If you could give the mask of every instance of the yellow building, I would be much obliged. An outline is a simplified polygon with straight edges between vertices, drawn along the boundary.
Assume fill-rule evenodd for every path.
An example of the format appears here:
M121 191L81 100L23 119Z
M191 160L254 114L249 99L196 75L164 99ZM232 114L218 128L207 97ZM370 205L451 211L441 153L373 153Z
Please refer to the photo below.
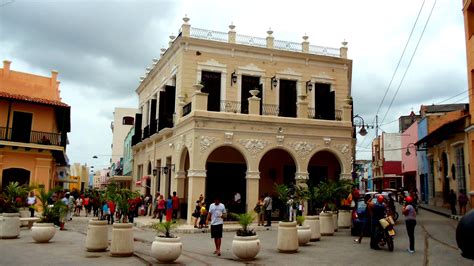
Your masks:
M463 9L466 39L467 59L467 68L469 95L469 108L470 118L469 125L465 129L468 135L468 144L467 144L469 151L469 168L470 166L469 172L474 174L474 162L472 158L474 158L474 91L473 85L474 79L474 38L471 37L474 35L474 5L471 0L463 0L464 2ZM470 186L471 190L469 191L470 197L471 207L474 207L474 179L470 179Z
M46 77L10 70L10 61L4 61L3 66L0 70L0 188L13 181L17 181L21 184L36 184L43 185L48 189L62 184L63 180L58 175L57 168L67 165L66 147L67 143L67 134L70 130L70 107L61 101L59 87L57 79L58 72L52 71L52 77Z
M268 31L266 39L237 34L232 24L228 33L201 29L191 27L186 16L178 37L171 36L169 46L147 71L136 91L139 97L140 114L136 114L135 135L132 141L134 185L145 193L160 191L166 197L175 190L182 201L183 215L190 222L195 203L201 193L209 201L218 195L225 204L230 201L237 191L242 197L243 209L252 210L261 194L274 192L274 183L316 183L327 179L351 178L353 154L351 88L352 61L347 58L347 42L339 49L310 45L306 35L300 43L275 40L272 31Z
M79 163L74 163L74 164L70 166L70 178L72 182L69 185L69 190L71 191L76 190L79 192L83 192L85 188L89 187L88 186L89 172L89 167L86 165L82 165Z

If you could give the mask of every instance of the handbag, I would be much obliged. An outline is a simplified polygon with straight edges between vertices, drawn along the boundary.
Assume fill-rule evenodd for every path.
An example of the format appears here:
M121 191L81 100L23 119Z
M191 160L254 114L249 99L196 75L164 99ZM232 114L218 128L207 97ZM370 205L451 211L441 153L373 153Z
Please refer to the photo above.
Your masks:
M254 211L258 213L260 212L261 208L259 204L258 204L254 207Z

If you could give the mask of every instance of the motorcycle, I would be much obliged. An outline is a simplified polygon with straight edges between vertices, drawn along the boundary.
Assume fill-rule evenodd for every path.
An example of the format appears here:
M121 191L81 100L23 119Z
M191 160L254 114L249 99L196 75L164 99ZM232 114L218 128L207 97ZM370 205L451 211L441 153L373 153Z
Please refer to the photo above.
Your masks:
M388 216L384 218L379 220L380 225L382 229L379 233L379 247L387 245L389 251L393 251L394 249L394 244L393 240L396 233L395 232L394 228L395 222L391 216Z

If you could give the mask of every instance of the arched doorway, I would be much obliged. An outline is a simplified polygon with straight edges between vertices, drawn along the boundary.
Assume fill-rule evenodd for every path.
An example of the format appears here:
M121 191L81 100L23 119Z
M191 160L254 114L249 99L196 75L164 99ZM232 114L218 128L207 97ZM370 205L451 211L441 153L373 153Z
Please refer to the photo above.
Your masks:
M208 206L218 196L221 200L230 211L240 213L245 212L246 194L246 178L247 166L244 156L239 151L232 147L228 146L224 146L216 149L210 154L206 162L206 170L205 201ZM240 204L234 204L234 195L237 191L241 197Z
M178 174L183 176L179 176L177 180L177 195L180 199L180 219L187 219L188 200L189 182L188 176L187 176L190 165L190 160L188 148L184 148L181 154L179 165L178 170L179 168Z
M3 170L2 175L2 190L11 182L17 182L21 185L29 185L30 177L30 171L24 169L18 168L11 168Z
M341 167L340 163L338 159L332 152L324 150L316 153L312 156L308 164L308 170L309 176L308 185L316 185L321 182L334 181L338 181L341 173Z
M275 194L275 184L283 184L290 185L295 183L296 164L294 159L286 150L280 149L272 149L263 156L259 164L260 177L259 188L260 195L264 195L267 193L273 198L273 208L272 217L282 219L284 214L285 205L278 200L278 195Z

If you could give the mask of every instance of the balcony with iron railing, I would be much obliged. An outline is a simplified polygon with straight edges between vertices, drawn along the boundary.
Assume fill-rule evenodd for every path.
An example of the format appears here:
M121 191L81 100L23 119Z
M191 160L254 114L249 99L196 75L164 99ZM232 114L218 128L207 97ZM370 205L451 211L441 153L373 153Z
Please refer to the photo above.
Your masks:
M37 144L52 146L60 146L65 147L67 142L67 137L59 133L47 132L35 131L31 131L19 129L15 129L3 127L0 127L0 141L8 141L24 143Z

